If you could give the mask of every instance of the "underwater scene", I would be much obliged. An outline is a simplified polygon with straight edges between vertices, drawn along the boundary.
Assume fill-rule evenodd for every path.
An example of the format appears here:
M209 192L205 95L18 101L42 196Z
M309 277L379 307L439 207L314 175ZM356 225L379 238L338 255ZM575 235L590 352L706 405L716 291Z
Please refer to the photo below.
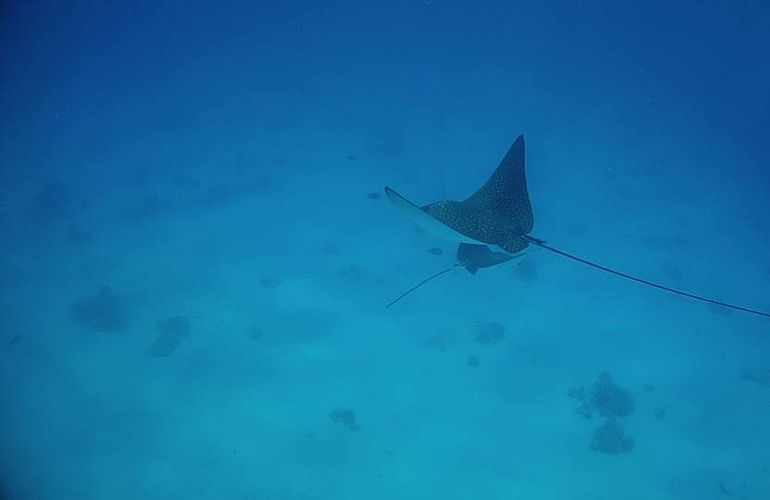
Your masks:
M498 499L770 499L770 3L751 0L475 2L427 0L379 2L328 1L118 2L2 1L0 12L0 500L249 499L263 500Z

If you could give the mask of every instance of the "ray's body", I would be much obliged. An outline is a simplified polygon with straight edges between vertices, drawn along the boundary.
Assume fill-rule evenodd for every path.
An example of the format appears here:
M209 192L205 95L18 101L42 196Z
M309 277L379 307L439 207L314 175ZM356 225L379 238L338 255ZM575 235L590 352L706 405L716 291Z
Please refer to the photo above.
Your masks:
M531 244L560 256L631 281L696 300L770 318L770 313L729 303L673 288L625 273L561 250L530 234L535 224L526 183L525 168L524 139L520 134L487 182L472 195L463 201L439 201L421 207L414 204L390 188L384 187L387 197L421 227L434 235L460 243L457 254L458 263L427 278L385 306L390 306L425 283L461 265L473 274L479 268L492 266L509 261ZM486 245L498 247L506 253L492 251Z

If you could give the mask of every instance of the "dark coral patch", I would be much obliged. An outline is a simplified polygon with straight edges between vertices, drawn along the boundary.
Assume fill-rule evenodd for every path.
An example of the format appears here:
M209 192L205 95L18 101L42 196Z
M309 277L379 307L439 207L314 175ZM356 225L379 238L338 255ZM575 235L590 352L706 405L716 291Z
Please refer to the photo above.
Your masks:
M595 429L590 446L591 449L605 454L616 455L624 453L628 453L632 450L635 443L634 439L625 435L625 431L622 425L613 418L609 418L601 425Z
M266 289L273 290L277 289L281 285L282 279L270 276L264 276L260 279L259 283L261 287Z
M171 355L177 348L181 340L189 335L190 329L189 321L184 316L175 316L158 321L157 326L159 334L151 348L151 355L158 357L166 357Z
M602 416L609 417L624 417L630 414L634 408L634 401L629 391L617 385L612 378L607 372L601 372L596 383L594 384L591 396L591 404Z
M329 417L332 422L341 424L347 427L352 431L357 431L361 428L357 422L356 412L350 409L342 408L337 407L329 413Z
M111 287L105 285L101 287L96 294L75 301L70 307L70 318L77 323L83 326L97 331L106 332L114 332L124 330L127 323L118 298L116 294Z
M256 341L256 340L260 340L264 335L264 331L260 328L255 326L247 329L246 334L249 339Z
M505 337L505 327L496 322L480 322L478 326L476 337L476 341L481 344L498 343Z

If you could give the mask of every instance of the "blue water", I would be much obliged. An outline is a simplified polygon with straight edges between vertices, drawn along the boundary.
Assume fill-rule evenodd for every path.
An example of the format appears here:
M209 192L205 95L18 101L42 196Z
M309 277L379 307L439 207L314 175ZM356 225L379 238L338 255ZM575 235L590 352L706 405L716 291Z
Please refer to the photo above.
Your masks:
M461 268L441 276L386 310L384 305L423 278L453 264L455 245L419 231L381 195L386 184L418 203L468 196L487 178L518 134L526 134L528 184L535 215L534 235L562 249L656 282L757 309L770 311L770 6L760 1L557 2L425 2L216 2L5 2L0 13L0 499L643 499L770 498L770 320L645 288L539 250L472 276ZM602 392L602 371L614 381Z

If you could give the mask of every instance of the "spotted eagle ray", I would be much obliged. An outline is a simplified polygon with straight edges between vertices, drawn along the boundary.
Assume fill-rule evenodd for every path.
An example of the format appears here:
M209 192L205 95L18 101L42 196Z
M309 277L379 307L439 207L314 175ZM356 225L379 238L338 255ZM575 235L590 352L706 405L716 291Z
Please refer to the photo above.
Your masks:
M530 235L535 224L526 181L525 170L524 137L520 134L487 182L469 197L462 201L446 200L418 206L386 186L385 191L388 198L419 226L431 234L458 243L457 262L452 266L428 277L389 303L386 307L391 306L425 283L460 266L464 267L473 274L480 268L494 266L523 255L530 244L571 260L637 283L655 288L695 300L770 318L770 313L718 300L667 286L628 274L553 247L544 240ZM495 247L503 251L492 251L489 246Z

